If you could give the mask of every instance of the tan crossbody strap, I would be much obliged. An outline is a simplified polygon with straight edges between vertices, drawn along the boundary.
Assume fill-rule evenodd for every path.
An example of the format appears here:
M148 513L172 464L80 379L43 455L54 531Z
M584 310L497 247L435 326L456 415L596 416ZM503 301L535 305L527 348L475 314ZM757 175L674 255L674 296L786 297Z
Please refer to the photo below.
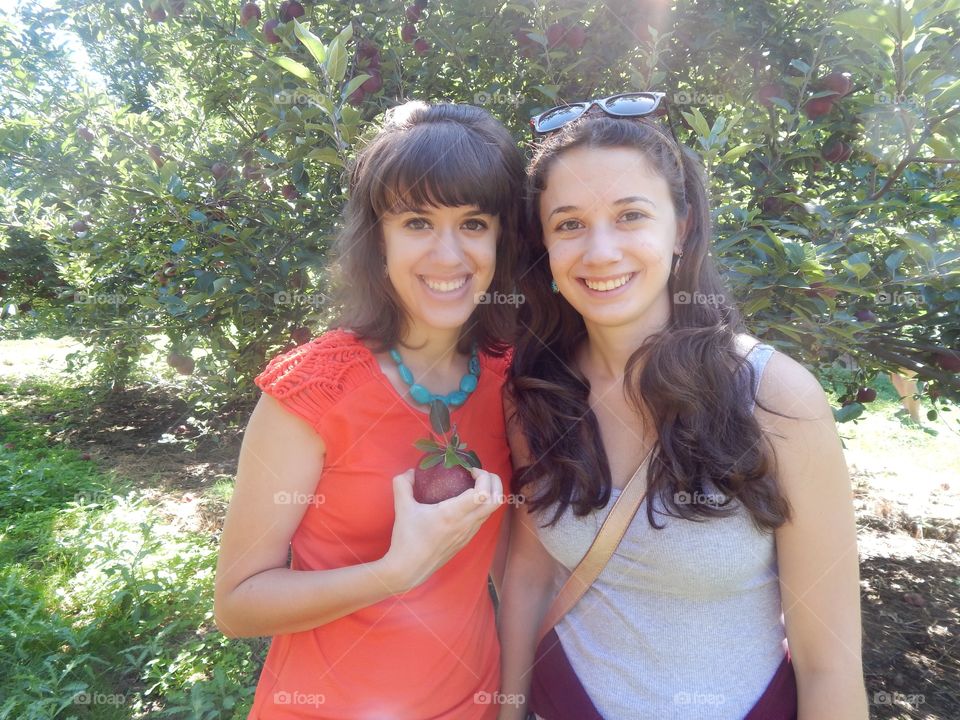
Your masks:
M652 448L623 489L600 528L593 542L585 555L562 587L548 610L540 627L537 638L537 645L565 614L572 609L599 575L613 554L639 508L645 494L644 483L637 479L646 466L653 452Z

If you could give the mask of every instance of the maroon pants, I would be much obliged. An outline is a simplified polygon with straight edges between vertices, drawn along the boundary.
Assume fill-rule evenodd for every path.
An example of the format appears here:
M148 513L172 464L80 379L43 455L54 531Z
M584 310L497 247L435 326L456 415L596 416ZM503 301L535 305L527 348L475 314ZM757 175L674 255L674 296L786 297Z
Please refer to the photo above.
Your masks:
M531 687L530 710L545 720L603 720L579 680L567 657L555 630L551 630L543 639L537 649ZM797 720L797 686L789 653L787 653L763 694L743 720Z

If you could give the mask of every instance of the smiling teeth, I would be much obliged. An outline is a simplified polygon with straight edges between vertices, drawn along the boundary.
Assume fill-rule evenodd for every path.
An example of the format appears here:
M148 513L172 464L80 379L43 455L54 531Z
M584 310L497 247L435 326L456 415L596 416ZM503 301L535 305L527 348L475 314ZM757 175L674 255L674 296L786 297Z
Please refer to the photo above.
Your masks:
M623 285L630 280L633 274L627 274L616 279L603 281L598 282L584 279L585 284L591 289L597 291L607 291L615 289Z
M426 285L432 290L440 292L451 292L458 289L464 285L466 281L467 277L462 277L454 281L449 281L439 282L423 278Z

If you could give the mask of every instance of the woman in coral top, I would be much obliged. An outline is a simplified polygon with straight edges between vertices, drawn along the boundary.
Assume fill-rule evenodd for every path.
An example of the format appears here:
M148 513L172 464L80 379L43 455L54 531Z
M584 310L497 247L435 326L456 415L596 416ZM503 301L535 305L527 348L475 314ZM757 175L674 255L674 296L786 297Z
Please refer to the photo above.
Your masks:
M502 562L495 562L505 513L504 487L511 475L501 402L511 328L509 306L487 302L484 293L509 294L523 178L523 162L511 136L492 116L476 107L409 102L390 113L383 129L361 152L352 171L344 229L338 241L342 311L332 330L272 360L255 382L264 392L251 418L241 450L236 486L223 529L215 592L216 625L230 637L273 636L249 719L311 718L329 720L478 720L496 717L500 654L487 576L499 579ZM462 442L481 459L484 468L471 470L476 486L435 505L414 500L413 470L424 453L413 444L431 435L430 402L443 401Z

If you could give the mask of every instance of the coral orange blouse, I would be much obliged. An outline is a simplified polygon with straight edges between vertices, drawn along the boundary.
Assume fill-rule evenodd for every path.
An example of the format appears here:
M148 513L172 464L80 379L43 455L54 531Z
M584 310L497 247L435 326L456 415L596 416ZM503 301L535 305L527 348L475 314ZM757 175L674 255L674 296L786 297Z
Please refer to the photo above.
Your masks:
M249 720L313 719L320 720L485 720L496 718L498 707L489 700L499 690L499 646L487 581L506 506L488 518L470 543L419 587L308 631L274 636L257 685ZM259 388L281 402L286 409L307 421L323 439L327 450L312 502L292 538L292 570L330 569L378 560L389 550L394 516L392 477L416 465L422 454L412 443L430 432L429 415L407 403L384 375L371 351L351 332L337 328L273 359L255 381ZM463 406L451 409L451 418L468 448L477 452L485 469L500 476L508 494L512 474L503 418L501 391L509 359L480 354L479 384Z

